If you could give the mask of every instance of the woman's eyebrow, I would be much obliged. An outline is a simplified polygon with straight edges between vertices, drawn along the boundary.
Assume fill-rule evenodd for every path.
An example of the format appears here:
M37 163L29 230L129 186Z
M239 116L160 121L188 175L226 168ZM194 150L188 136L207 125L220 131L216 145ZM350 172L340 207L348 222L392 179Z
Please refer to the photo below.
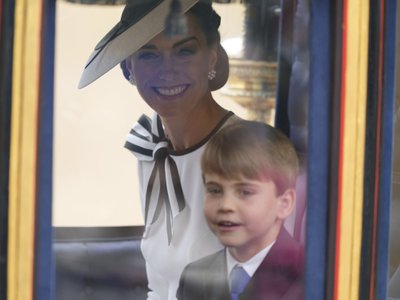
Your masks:
M146 50L150 49L152 50L156 50L157 48L155 45L147 44L138 49L139 50L144 50L142 49Z
M197 41L198 40L197 38L193 36L189 36L189 37L183 39L173 44L173 48L179 47L181 45L193 40ZM139 50L157 50L157 47L155 45L151 44L147 44L138 49Z
M176 42L173 46L174 48L186 43L192 40L193 40L197 41L198 39L197 38L193 36L190 36L180 41Z

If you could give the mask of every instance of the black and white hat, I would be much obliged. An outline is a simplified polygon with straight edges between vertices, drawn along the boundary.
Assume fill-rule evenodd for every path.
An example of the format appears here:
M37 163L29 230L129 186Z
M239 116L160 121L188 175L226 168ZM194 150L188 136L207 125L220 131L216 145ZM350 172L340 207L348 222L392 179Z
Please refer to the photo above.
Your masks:
M101 40L96 46L89 58L81 77L78 88L82 88L90 84L127 58L165 29L165 21L170 10L172 0L132 0L127 2L122 14L121 19ZM214 91L220 88L226 83L229 72L229 65L227 53L220 44L218 47L216 70L216 77L210 83L210 89ZM185 13L198 2L204 0L180 0L181 6L181 14Z

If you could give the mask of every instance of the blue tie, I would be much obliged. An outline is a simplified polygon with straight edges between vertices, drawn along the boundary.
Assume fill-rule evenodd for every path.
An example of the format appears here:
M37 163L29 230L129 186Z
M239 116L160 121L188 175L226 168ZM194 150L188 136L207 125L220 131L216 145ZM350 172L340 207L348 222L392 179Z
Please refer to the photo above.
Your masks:
M250 277L242 267L238 265L235 265L230 274L230 281L231 299L234 300L238 300L240 295L243 291L245 287L250 279Z

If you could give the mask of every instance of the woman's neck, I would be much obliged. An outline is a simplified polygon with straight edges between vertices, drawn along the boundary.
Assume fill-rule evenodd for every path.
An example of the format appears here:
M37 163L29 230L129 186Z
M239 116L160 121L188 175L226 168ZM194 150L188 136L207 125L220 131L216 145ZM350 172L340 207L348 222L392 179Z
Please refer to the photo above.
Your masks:
M187 149L197 144L207 137L217 125L223 117L227 114L226 110L213 101L211 105L198 109L191 114L189 114L165 118L161 117L163 123L165 127L166 134L172 145L173 149L179 151Z

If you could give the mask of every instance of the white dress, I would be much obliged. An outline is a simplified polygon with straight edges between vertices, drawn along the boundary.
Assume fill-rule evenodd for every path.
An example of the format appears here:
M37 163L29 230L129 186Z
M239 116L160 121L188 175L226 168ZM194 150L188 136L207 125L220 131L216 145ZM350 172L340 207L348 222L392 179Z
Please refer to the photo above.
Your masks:
M217 126L209 136L197 145L183 151L175 152L168 148L168 143L163 137L163 131L160 119L155 114L152 120L143 115L132 129L127 139L125 147L132 151L138 159L138 169L140 185L140 195L143 215L146 223L141 245L142 252L146 261L146 268L149 287L148 299L169 300L175 300L181 273L186 265L193 261L222 249L222 245L207 226L203 211L204 190L200 167L200 160L205 146L210 137L222 127L239 119L233 113L229 113ZM160 180L160 176L166 178Z

